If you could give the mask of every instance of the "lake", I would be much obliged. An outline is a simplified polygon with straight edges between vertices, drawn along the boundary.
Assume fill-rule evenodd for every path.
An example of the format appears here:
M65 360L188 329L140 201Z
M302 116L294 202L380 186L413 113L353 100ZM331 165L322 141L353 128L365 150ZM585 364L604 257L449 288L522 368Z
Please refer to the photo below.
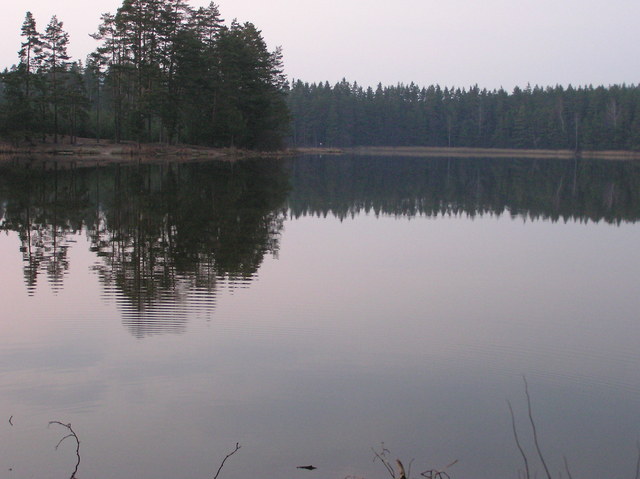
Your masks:
M411 464L411 477L458 462L445 471L453 478L523 478L525 466L514 437L514 426L533 475L547 477L535 448L525 392L525 377L539 444L552 477L567 477L564 457L574 478L635 477L640 435L640 165L636 163L575 160L449 159L303 156L298 158L175 164L106 165L82 168L65 163L18 160L0 166L1 333L0 338L0 470L5 478L70 478L77 463L75 440L62 424L70 424L80 440L78 478L211 479L238 442L242 447L225 462L219 478L382 478L390 476L373 452L388 449L387 459ZM311 464L318 470L296 469Z

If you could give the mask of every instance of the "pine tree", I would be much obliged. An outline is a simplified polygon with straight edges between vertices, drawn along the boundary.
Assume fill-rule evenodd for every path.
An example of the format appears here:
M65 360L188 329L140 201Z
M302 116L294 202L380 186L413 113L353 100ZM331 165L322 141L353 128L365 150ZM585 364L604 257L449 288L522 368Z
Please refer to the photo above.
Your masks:
M67 69L69 57L67 50L69 39L68 33L63 30L63 23L54 15L51 19L42 38L42 55L43 70L47 78L48 89L53 109L53 127L54 143L58 143L59 125L59 110L62 93L62 85L60 78Z

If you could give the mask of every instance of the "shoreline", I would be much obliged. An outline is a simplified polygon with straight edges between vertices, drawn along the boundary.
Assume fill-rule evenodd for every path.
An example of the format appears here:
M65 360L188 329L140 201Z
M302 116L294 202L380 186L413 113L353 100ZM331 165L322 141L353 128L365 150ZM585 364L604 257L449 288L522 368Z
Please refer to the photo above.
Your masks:
M594 159L616 161L640 161L640 151L613 150L601 151L581 151L577 153L571 150L481 148L455 147L352 147L343 148L321 147L304 147L268 152L186 145L140 144L129 142L117 144L109 140L104 140L99 143L91 139L81 138L75 144L63 143L44 143L28 146L12 146L6 143L0 143L0 162L24 159L81 163L85 165L138 162L147 163L174 161L192 162L213 160L230 161L252 158L272 158L289 157L297 155L338 155L445 158L566 159Z
M574 152L573 150L525 149L483 148L457 147L391 147L380 146L374 147L322 148L299 148L292 150L299 154L341 155L348 154L359 156L392 156L415 157L464 158L508 158L515 159L519 158L526 159L593 159L617 161L635 161L640 160L640 151L620 150L595 150Z

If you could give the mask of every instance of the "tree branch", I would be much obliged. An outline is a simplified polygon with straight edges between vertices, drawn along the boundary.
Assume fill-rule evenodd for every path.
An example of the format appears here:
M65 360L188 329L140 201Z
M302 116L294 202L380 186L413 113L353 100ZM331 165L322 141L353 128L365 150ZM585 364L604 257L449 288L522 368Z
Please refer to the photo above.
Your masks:
M520 442L517 432L514 414L512 406L509 400L507 400L508 405L510 412L512 424L512 428L514 436L515 441L518 448L523 459L525 468L525 475L526 479L530 479L530 472L529 468L528 459Z
M534 442L538 455L545 470L548 479L552 479L552 478L540 448L535 424L532 413L532 409L530 397L528 389L528 384L526 379L523 375L523 379L525 386L525 393L527 401L529 419L531 424L534 438Z
M77 460L75 468L70 477L70 479L76 479L76 475L80 464L80 452L79 454L80 443L79 439L74 430L72 429L71 424L66 424L59 421L50 421L48 425L56 424L66 428L69 432L69 434L63 437L55 446L55 450L57 450L61 443L68 438L71 437L76 441L76 454Z
M227 459L236 453L241 447L239 443L236 443L235 449L230 453L226 455L224 459L222 461L213 479L217 479Z

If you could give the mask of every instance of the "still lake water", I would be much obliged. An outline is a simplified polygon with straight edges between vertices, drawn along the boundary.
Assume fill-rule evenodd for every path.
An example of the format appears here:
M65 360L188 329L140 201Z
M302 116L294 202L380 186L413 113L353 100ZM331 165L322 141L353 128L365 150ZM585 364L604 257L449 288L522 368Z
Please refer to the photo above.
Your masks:
M389 476L370 450L383 445L406 464L413 458L412 477L458 460L448 471L452 478L518 478L524 465L515 443L507 399L513 404L516 427L534 473L545 475L534 449L522 379L526 376L542 450L554 477L565 476L564 455L575 478L634 477L640 437L640 165L615 162L336 157L303 159L75 168L19 161L0 168L1 333L0 338L0 478L68 478L76 465L75 445L70 438L55 447L68 431L48 421L70 422L81 441L78 478L210 479L238 441L243 447L226 462L219 478L383 478ZM319 468L313 471L295 469L309 463Z

